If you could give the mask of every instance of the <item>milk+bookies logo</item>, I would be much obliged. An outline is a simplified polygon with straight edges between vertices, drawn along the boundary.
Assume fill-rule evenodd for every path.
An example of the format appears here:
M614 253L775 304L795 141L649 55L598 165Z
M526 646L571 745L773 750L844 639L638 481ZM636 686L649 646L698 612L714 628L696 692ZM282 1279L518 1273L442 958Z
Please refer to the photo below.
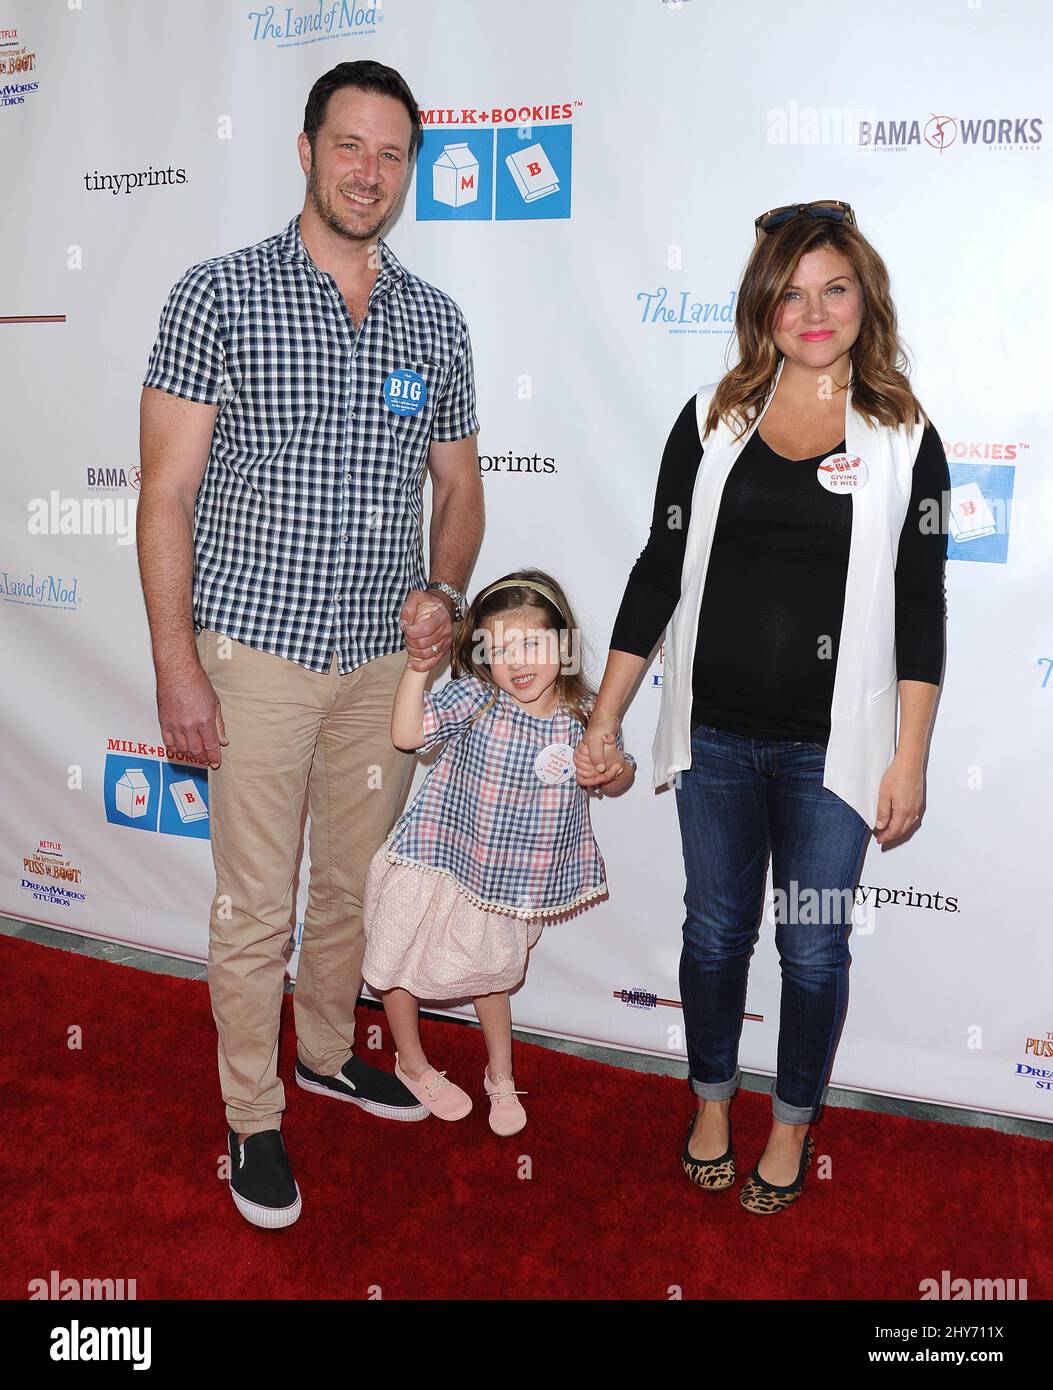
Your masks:
M416 211L418 220L475 221L562 220L571 217L572 127L570 119L581 106L581 101L513 107L427 109L420 112L424 138L416 163Z
M127 740L108 739L105 763L103 792L106 818L109 823L127 828L202 839L209 839L209 806L207 769L194 765L168 761L168 751L162 746Z

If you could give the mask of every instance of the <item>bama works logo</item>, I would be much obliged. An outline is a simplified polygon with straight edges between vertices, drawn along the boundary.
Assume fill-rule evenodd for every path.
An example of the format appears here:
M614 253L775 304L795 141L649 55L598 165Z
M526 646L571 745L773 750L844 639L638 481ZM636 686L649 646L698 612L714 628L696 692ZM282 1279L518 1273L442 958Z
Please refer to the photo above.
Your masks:
M163 747L110 738L105 763L103 791L106 821L132 829L209 839L208 770L198 766L169 763Z
M986 115L973 117L956 117L933 113L926 119L913 118L860 120L858 124L858 146L861 152L886 151L900 152L911 148L930 149L942 154L956 147L973 147L999 151L1019 151L1032 152L1040 149L1043 137L1043 118L1031 116Z
M512 221L568 219L571 215L572 125L569 119L582 104L578 101L534 106L421 110L423 138L416 165L416 211L418 221L438 220L457 221Z

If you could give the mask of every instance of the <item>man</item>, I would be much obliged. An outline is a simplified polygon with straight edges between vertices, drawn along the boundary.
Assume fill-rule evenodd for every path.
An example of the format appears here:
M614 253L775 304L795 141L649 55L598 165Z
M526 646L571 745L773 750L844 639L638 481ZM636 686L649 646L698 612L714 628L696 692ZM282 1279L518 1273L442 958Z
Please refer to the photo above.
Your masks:
M310 815L310 884L294 1001L298 1084L320 1096L353 1102L370 1115L413 1121L428 1113L394 1076L366 1065L352 1053L363 951L362 896L369 861L402 809L415 764L390 739L391 700L409 654L434 666L447 656L484 525L471 345L462 313L449 297L407 272L379 236L399 206L421 138L417 104L401 75L378 62L340 63L310 91L297 150L308 182L303 209L279 235L188 269L168 298L144 383L141 408L142 485L138 516L139 559L157 679L158 716L165 745L208 764L216 893L210 917L209 980L227 1119L231 1194L246 1220L271 1229L295 1222L302 1203L279 1131L285 1095L275 1062L305 802ZM429 584L421 550L422 487L426 469L433 486Z

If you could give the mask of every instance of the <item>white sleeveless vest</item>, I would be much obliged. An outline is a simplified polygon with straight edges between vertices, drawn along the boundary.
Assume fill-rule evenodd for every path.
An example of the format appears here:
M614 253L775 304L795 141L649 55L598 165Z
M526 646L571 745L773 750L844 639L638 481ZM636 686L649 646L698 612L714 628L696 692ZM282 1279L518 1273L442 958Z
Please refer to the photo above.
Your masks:
M871 829L875 825L880 781L895 753L897 697L894 576L899 539L909 503L913 470L925 424L895 429L871 425L852 409L850 382L846 407L846 450L864 461L870 474L865 485L852 492L852 527L844 606L831 708L831 728L822 784L856 810ZM679 601L667 628L660 713L652 749L655 788L665 784L691 765L692 670L704 584L722 492L731 469L769 406L784 365L781 360L770 393L744 437L737 441L723 420L705 442L693 492ZM696 407L700 441L715 384L699 388Z

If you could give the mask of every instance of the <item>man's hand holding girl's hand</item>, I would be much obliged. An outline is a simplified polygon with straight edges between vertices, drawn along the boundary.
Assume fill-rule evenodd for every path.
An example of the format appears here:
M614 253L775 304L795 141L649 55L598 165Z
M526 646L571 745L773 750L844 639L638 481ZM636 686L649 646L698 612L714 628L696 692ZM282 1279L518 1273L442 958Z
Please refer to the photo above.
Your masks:
M409 656L408 665L411 670L425 672L444 661L450 652L453 636L452 610L446 597L434 591L413 590L408 594L400 612L400 622Z
M625 790L634 778L632 766L624 761L616 741L621 721L617 716L593 713L581 739L575 748L574 761L578 784L590 790L609 787L611 792Z

